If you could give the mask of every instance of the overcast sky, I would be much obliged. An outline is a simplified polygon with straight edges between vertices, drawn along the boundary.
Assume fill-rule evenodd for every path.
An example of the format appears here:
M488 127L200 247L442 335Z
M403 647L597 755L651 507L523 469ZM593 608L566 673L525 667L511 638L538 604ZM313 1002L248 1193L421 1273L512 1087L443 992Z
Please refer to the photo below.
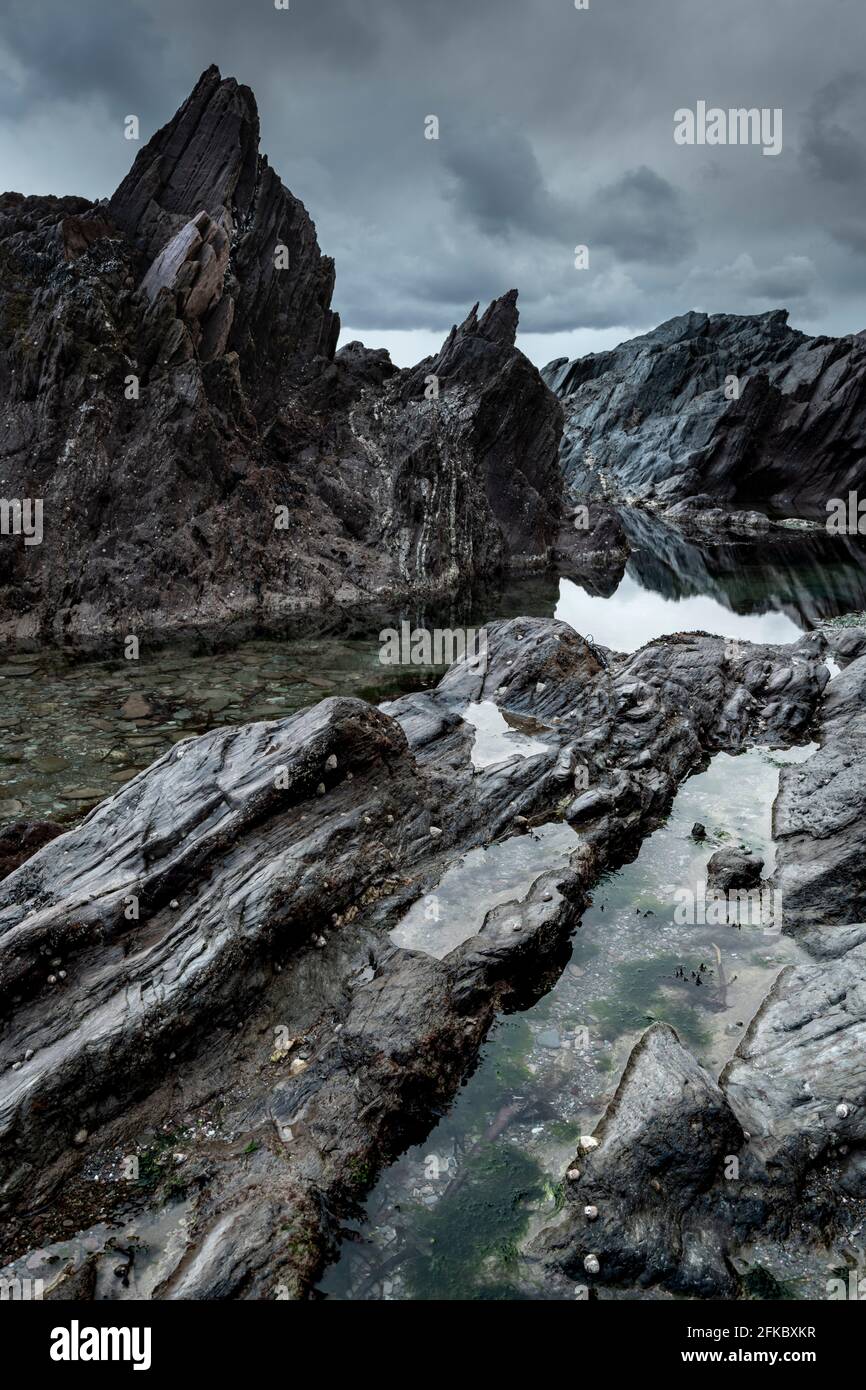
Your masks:
M0 186L26 192L108 196L140 147L123 139L123 118L137 113L144 140L173 113L208 63L252 87L260 108L263 149L287 186L305 202L338 269L335 303L349 336L389 347L400 364L420 360L470 307L515 286L520 290L521 346L537 362L604 348L688 309L754 313L785 306L794 325L810 332L847 333L866 328L866 3L852 0L592 0L584 11L571 0L291 0L287 12L257 0L3 0L0 33ZM782 108L782 154L768 158L758 146L687 146L674 143L674 111L702 100L715 107ZM574 268L575 245L590 247L589 269ZM425 139L425 117L439 117L439 141Z

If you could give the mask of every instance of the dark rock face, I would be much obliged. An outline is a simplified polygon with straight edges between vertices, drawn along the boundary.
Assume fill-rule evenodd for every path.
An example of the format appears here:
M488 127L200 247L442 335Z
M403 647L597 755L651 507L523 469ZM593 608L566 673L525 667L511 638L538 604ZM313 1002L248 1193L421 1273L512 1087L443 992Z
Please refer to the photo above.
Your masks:
M705 494L729 504L768 504L793 512L826 516L826 503L864 485L866 474L866 395L866 340L862 333L843 338L809 337L789 327L785 310L755 316L684 314L612 350L573 361L559 359L545 367L543 377L564 402L567 415L562 466L574 494L673 501ZM725 387L733 376L739 380L739 399L727 399Z
M4 194L0 200L0 442L6 498L43 500L42 544L25 545L23 536L0 537L0 631L8 635L126 633L241 617L271 620L306 608L443 592L506 569L542 566L549 560L561 520L560 406L515 345L516 291L452 331L440 355L412 371L397 372L385 354L353 345L335 354L339 321L331 306L334 264L320 253L311 218L258 152L259 120L252 92L210 68L175 117L149 141L108 203Z
M866 817L866 779L862 776L866 754L866 657L857 657L829 684L817 733L820 747L804 764L783 769L774 814L774 833L777 843L776 886L782 891L785 929L792 934L819 938L825 928L866 921L866 869L862 844L863 824Z
M45 1276L55 1291L79 1287L88 1266L96 1296L254 1298L305 1294L332 1248L341 1219L372 1182L380 1165L423 1134L460 1085L497 1010L527 1004L551 983L567 959L567 940L593 884L666 816L677 784L713 750L797 737L812 721L825 674L821 637L796 643L786 705L767 693L777 667L792 660L792 647L744 647L733 663L722 640L695 634L660 640L627 657L594 649L564 623L519 619L490 625L486 667L456 664L434 690L408 695L379 710L352 699L330 699L290 719L223 729L180 744L0 883L0 1190L5 1207L4 1261L45 1250ZM528 845L530 830L565 813L578 825L574 851L557 869L542 864L529 889L489 909L460 908L457 944L440 954L394 943L390 932L467 850L499 841ZM462 716L471 702L487 701L534 720L540 749L475 768L469 758L475 733ZM127 1281L117 1285L117 1252L98 1214L116 1201L127 1230L129 1200L139 1203L142 1240L157 1221L159 1260L131 1261ZM679 1203L710 1177L714 1157L701 1150L667 1162ZM167 1160L148 1188L123 1177L128 1157L152 1163L154 1149ZM679 1062L679 1072L731 1122L693 1063ZM51 1263L59 1239L81 1254ZM75 1243L63 1221L93 1237L88 1247ZM180 1185L186 1205L159 1212ZM652 1045L676 1052L665 1032Z
M563 528L557 541L554 557L557 568L562 574L579 582L588 592L609 598L616 590L622 580L631 551L627 535L621 518L616 510L602 503L593 502L588 506L577 507L574 515Z
M545 1263L583 1284L594 1278L605 1283L665 1283L673 1289L718 1296L731 1293L733 1285L723 1259L723 1237L709 1192L720 1177L726 1156L736 1154L744 1142L741 1127L721 1090L666 1024L653 1024L634 1048L613 1099L592 1138L596 1146L579 1151L566 1186L567 1202L561 1223L546 1230L534 1247ZM700 1269L697 1289L693 1279L678 1281L680 1267ZM595 1257L598 1269L586 1264Z
M835 929L828 929L829 937L837 936L838 957L785 970L756 1016L721 1078L726 1094L750 1137L753 1149L774 1172L794 1183L814 1163L835 1157L839 1145L863 1146L866 1141L866 1080L863 1073L863 1054L866 1043L866 945L851 943Z
M17 821L0 828L0 879L4 878L45 844L62 833L63 827L55 822L45 821Z
M143 148L108 205L115 222L152 262L158 259L193 216L203 210L225 237L225 262L213 276L219 287L210 310L218 323L230 316L227 347L239 353L244 380L256 405L317 355L332 359L339 331L339 318L329 309L334 286L334 262L320 254L313 224L303 205L290 194L259 152L259 120L254 94L231 78L224 81L214 66L206 71L174 118ZM275 249L285 246L289 275L276 268ZM232 250L231 274L225 283L229 245Z
M764 864L762 857L737 848L724 848L715 852L708 861L707 870L707 886L725 893L732 890L753 888L759 885Z

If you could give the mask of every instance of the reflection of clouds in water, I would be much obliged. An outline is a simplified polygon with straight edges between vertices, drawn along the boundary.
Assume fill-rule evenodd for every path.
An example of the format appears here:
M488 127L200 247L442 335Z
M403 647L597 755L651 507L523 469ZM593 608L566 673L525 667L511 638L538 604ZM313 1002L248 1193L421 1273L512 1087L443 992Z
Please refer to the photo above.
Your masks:
M596 642L620 651L632 651L658 636L681 631L698 631L755 642L789 643L804 635L793 621L781 612L741 615L732 612L710 596L695 596L674 600L642 587L627 573L614 595L608 598L589 595L572 581L562 578L555 617L569 624L583 635L591 635Z
M524 734L511 727L494 701L471 702L462 715L463 719L474 727L476 731L471 754L474 767L478 769L486 768L514 756L525 758L546 751L547 745Z

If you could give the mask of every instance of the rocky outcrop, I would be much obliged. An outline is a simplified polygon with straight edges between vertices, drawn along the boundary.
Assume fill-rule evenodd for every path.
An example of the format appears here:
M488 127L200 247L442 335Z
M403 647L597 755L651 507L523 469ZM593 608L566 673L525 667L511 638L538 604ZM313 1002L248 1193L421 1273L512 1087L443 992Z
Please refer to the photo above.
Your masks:
M755 888L760 884L764 861L762 857L740 848L731 847L718 850L710 857L707 866L707 886L724 893L734 890Z
M724 1230L713 1189L722 1175L727 1156L737 1153L744 1142L742 1130L725 1095L666 1024L654 1024L634 1047L614 1097L593 1136L587 1140L566 1177L566 1206L561 1222L545 1231L534 1248L546 1265L585 1285L589 1276L601 1283L651 1284L662 1282L675 1291L714 1296L731 1295L734 1284L724 1262Z
M729 506L767 505L796 514L824 516L830 498L843 498L866 481L866 395L866 339L862 333L842 338L810 337L789 327L785 310L755 316L684 314L612 350L575 360L559 359L549 364L542 375L565 404L566 424L562 455L566 478L575 495L669 502L704 494Z
M752 1150L778 1181L796 1185L809 1170L829 1160L855 1170L863 1168L863 1153L849 1153L849 1148L862 1150L866 1139L866 1079L862 1065L866 1038L866 945L853 943L852 930L827 929L838 956L784 971L756 1016L721 1079L727 1096L750 1137ZM862 938L866 933L862 925L856 932Z
M5 497L42 501L42 543L25 544L23 535L0 536L0 634L126 634L241 618L267 622L311 608L440 593L511 568L537 567L549 561L561 520L562 484L557 462L562 409L515 345L516 292L510 292L451 332L441 354L411 371L397 372L385 354L355 346L335 352L340 322L331 308L334 264L320 252L312 220L258 152L259 120L252 92L210 68L173 119L146 144L109 202L2 195L0 208L0 441Z
M774 817L777 858L774 884L781 894L782 930L797 936L805 952L802 963L783 969L716 1083L705 1074L668 1030L655 1026L638 1043L603 1119L566 1174L567 1203L563 1217L538 1237L532 1251L547 1284L656 1284L693 1296L737 1296L747 1291L746 1276L754 1250L784 1268L794 1252L817 1271L818 1296L826 1296L826 1270L862 1260L866 1195L866 1079L862 1061L866 1044L866 886L862 858L863 789L861 772L866 658L858 654L866 634L848 631L849 665L826 687L817 729L820 746L805 762L782 767ZM724 889L758 882L761 860L726 851L712 856L709 877ZM769 679L780 693L795 678L795 662Z
M424 1133L470 1069L495 1011L530 1002L560 971L589 888L666 815L677 784L715 750L800 737L810 725L827 675L820 636L787 648L747 647L732 661L722 640L697 634L662 639L627 657L592 647L562 622L521 618L490 626L486 661L454 665L435 690L408 695L378 710L354 699L330 699L288 720L221 729L180 744L0 883L0 1198L4 1205L4 1256L61 1291L79 1287L87 1266L95 1296L250 1298L296 1296L309 1290L350 1212L384 1163ZM541 860L511 901L449 908L444 951L392 936L415 902L437 893L448 868L471 848L500 842L532 849L531 829L565 815L577 829L573 852L553 867ZM468 705L485 702L532 722L537 735L528 754L505 747L501 758L474 765ZM671 1168L684 1196L702 1161L695 1153ZM770 689L782 664L792 668L784 702ZM136 1230L118 1264L117 1228ZM682 1062L682 1078L713 1092Z
M786 931L819 938L824 928L866 921L866 874L862 846L862 829L866 812L866 786L862 772L866 755L866 657L859 656L833 679L824 701L817 736L821 747L802 765L783 769L774 810L774 833L777 843L776 884L783 896Z

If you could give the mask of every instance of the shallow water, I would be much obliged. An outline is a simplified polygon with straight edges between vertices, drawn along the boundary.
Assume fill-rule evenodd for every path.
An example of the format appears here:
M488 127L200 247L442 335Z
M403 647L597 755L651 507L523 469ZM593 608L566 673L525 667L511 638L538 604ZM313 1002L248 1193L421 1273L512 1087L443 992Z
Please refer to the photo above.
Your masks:
M449 867L431 893L417 900L389 935L393 943L405 949L423 951L437 959L442 959L463 942L476 935L490 909L498 904L522 899L542 872L566 863L577 844L577 838L568 825L553 821L528 834L517 834L487 846L471 850Z
M349 630L259 637L230 645L227 635L204 634L196 644L186 641L153 648L143 641L138 661L125 660L120 649L89 660L54 648L0 657L0 826L23 816L72 820L152 763L175 742L216 726L283 717L332 694L357 696L378 702L436 682L443 668L381 665L380 631L387 623L379 616L353 616ZM798 535L785 543L699 549L644 519L654 530L631 538L636 547L621 581L609 599L587 593L571 580L545 576L511 581L505 588L425 612L401 612L385 620L397 629L404 617L416 626L479 627L501 616L557 616L597 642L628 651L663 633L693 628L757 641L790 642L820 619L866 603L866 561L847 538L840 538L829 565L826 535ZM483 705L467 715L477 729L474 754L477 767L530 748ZM819 592L819 575L826 572L828 592Z
M810 748L775 752L756 748L734 758L722 753L680 789L667 823L644 842L636 861L602 880L574 936L571 958L555 987L534 1007L497 1023L485 1046L479 1067L463 1088L453 1108L424 1143L410 1150L384 1174L366 1205L367 1216L320 1287L328 1297L485 1299L515 1295L521 1238L555 1214L558 1187L581 1133L590 1133L613 1094L632 1046L653 1019L669 1022L713 1075L726 1063L780 969L800 958L799 948L771 922L700 924L675 920L686 889L698 896L710 855L722 845L741 844L765 856L765 874L772 870L771 810L781 763L808 757ZM473 883L473 921L484 920L486 883ZM565 826L553 844L555 854L577 843L577 836ZM695 821L705 824L709 838L701 843L690 836ZM466 1233L467 1210L474 1214L471 1238Z
M794 942L760 920L709 925L676 913L686 890L698 895L709 855L720 845L744 844L773 861L770 821L780 762L807 756L808 749L777 754L761 748L733 758L723 754L681 788L667 823L646 841L634 862L602 881L574 936L571 959L554 988L534 1007L495 1024L478 1067L432 1135L386 1171L320 1290L327 1298L484 1299L519 1296L525 1288L522 1248L528 1235L556 1213L562 1177L580 1134L592 1129L611 1097L630 1049L652 1019L670 1021L708 1069L719 1072L779 970L799 956ZM286 716L334 693L381 701L437 681L441 669L381 666L379 631L407 619L417 626L478 627L498 617L554 614L605 646L628 651L663 633L693 629L755 641L788 642L826 618L866 608L866 563L848 540L827 557L827 536L798 535L783 545L699 547L641 520L626 573L609 598L549 576L514 583L494 594L454 603L444 612L353 619L351 631L258 637L215 649L213 639L163 646L130 663L116 653L86 660L54 650L0 657L0 824L25 816L73 819L184 738L218 725ZM491 905L523 897L538 875L565 860L578 841L570 827L554 823L538 832L468 853L447 871L434 893L415 904L392 934L395 943L441 957L477 931ZM465 711L475 731L472 757L477 769L538 752L541 746L485 701ZM690 837L695 820L707 825L707 842ZM779 1276L794 1282L803 1273L786 1268Z

